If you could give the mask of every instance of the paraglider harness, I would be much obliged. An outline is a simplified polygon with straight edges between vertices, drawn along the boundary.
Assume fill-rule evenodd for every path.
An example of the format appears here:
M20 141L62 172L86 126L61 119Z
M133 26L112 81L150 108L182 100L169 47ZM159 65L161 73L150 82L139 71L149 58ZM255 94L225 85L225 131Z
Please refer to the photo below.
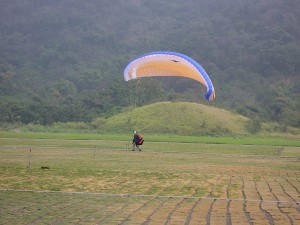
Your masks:
M134 138L132 142L133 143L135 143L137 145L143 145L144 140L141 134L136 134L135 133Z

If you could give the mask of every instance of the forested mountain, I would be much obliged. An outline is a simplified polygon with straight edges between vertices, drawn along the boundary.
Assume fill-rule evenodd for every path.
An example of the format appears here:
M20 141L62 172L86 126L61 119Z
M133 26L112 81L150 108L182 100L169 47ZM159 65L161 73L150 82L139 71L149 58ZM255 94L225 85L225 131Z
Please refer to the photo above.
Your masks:
M49 124L60 121L89 121L100 115L111 115L129 106L140 106L163 100L200 102L205 103L203 96L205 88L192 80L175 78L142 79L126 83L123 78L123 70L128 62L139 55L147 52L163 50L180 52L193 58L205 68L214 83L217 96L216 101L207 104L235 111L243 115L267 121L275 121L287 126L300 127L300 0L171 0L90 0L86 1L76 0L2 0L0 12L0 121Z

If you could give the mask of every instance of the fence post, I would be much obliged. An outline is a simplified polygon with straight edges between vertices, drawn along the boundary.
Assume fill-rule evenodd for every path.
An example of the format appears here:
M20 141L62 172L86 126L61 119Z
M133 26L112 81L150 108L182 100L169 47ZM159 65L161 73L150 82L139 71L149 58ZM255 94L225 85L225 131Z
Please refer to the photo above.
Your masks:
M29 159L28 164L28 168L31 168L31 147L29 151L29 157L28 155Z

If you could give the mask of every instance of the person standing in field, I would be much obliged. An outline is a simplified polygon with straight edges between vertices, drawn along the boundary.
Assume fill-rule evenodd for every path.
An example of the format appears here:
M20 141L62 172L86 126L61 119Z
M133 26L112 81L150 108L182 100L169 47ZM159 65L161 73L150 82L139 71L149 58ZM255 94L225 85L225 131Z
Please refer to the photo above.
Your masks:
M135 150L136 147L140 152L141 150L139 146L143 144L144 141L142 136L140 133L139 135L137 131L134 131L134 136L132 142L132 151L136 151Z

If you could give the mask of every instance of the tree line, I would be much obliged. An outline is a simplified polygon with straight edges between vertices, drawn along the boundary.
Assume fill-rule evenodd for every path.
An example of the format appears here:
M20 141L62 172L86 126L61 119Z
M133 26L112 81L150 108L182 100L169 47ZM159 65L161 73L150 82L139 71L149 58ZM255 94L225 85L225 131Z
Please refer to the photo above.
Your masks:
M128 62L137 56L147 52L161 50L177 51L190 56L200 63L207 71L212 79L217 93L217 100L212 105L233 110L243 115L257 119L279 122L283 124L300 127L299 81L300 51L300 29L298 25L300 5L299 1L291 0L269 0L263 1L231 0L225 1L217 0L209 1L205 0L145 1L126 0L108 1L50 0L46 1L34 0L4 1L0 17L0 111L0 121L49 124L56 122L77 121L89 121L99 116L109 116L123 110L127 107L144 105L159 101L192 101L207 104L202 98L203 87L187 79L173 78L143 79L127 83L123 79L123 70Z

